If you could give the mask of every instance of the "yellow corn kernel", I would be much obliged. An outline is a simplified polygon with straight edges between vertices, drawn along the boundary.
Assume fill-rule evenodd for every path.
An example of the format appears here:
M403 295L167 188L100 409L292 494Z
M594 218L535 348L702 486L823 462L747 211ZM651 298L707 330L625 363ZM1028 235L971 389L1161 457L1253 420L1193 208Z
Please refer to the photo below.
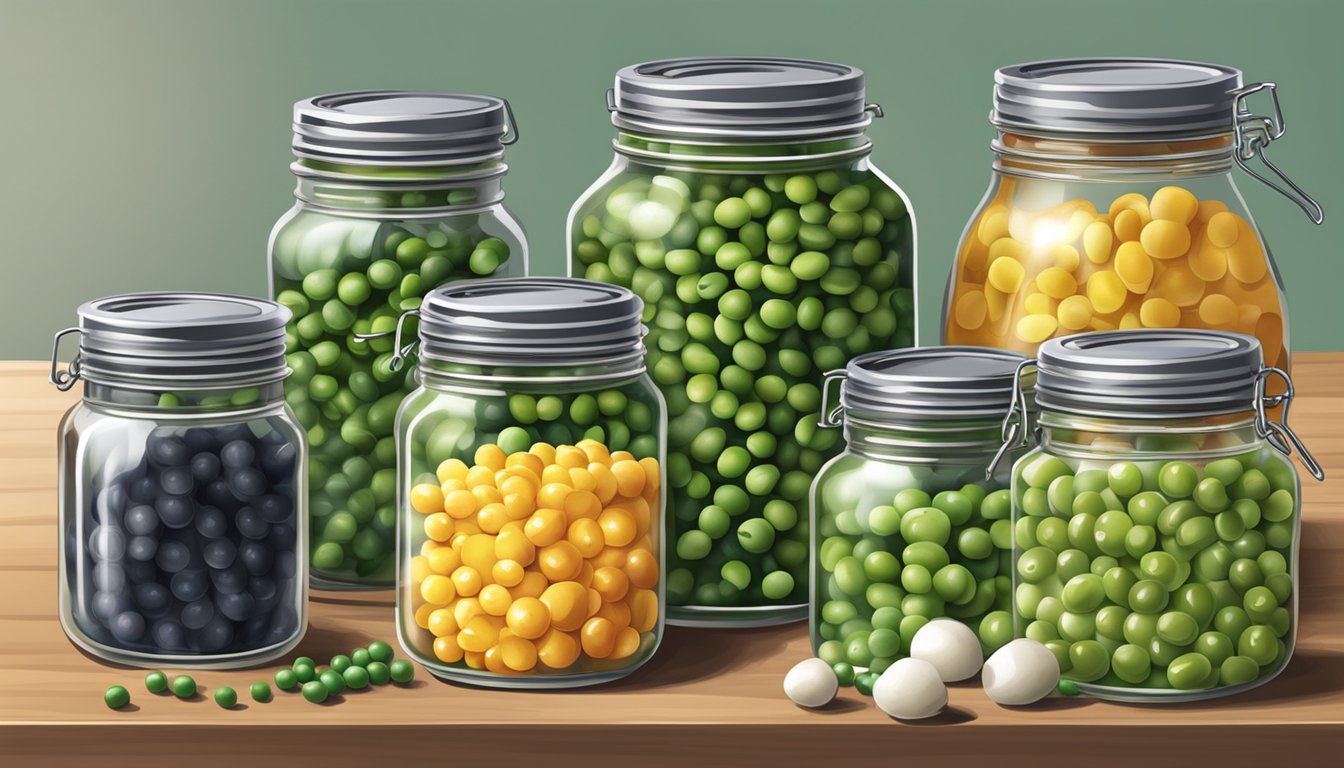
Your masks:
M1052 250L1054 266L1067 272L1071 273L1076 270L1080 263L1080 256L1078 250L1073 246L1067 243L1059 243ZM1108 238L1110 237L1109 228L1108 230L1103 223L1103 228L1106 232Z
M656 493L660 490L662 481L660 465L657 459L652 457L646 457L638 461L645 473L645 485L644 494L647 495L651 491Z
M439 574L429 574L420 584L420 593L426 603L436 606L446 606L453 600L457 593L455 582L447 577Z
M626 601L631 610L631 627L640 632L651 631L657 623L658 617L658 605L656 593L650 589L638 589L627 596Z
M540 508L524 523L524 532L529 541L538 547L543 547L551 545L560 540L565 534L567 529L566 516L563 511L549 508Z
M536 646L529 640L515 636L500 640L499 647L499 656L504 665L509 669L515 672L528 672L536 667L538 660L538 652Z
M1202 222L1208 222L1216 214L1228 210L1228 207L1220 201L1216 200L1202 200L1198 205L1196 220Z
M444 511L444 497L440 488L436 485L429 483L422 483L412 487L409 497L410 504L415 511L425 515Z
M624 459L612 463L610 470L616 484L616 493L624 497L632 497L640 495L643 491L646 479L644 470L636 460Z
M1234 300L1225 295L1216 293L1206 296L1199 304L1199 317L1202 322L1213 327L1228 327L1237 322L1239 315L1238 308Z
M601 608L604 603L600 594L595 590L590 587L586 587L588 600L587 605L587 609L585 619L594 617Z
M484 612L489 615L496 616L504 616L512 602L512 598L507 588L499 584L490 584L483 587L478 596L478 600Z
M1022 284L1025 273L1022 263L1014 258L1006 257L1001 257L991 262L988 273L988 283L997 290L1007 294L1015 293Z
M622 507L612 506L602 511L598 519L607 546L616 547L622 547L631 543L635 538L637 531L637 526L633 515L629 510Z
M1058 239L1064 243L1071 243L1077 241L1084 231L1096 218L1096 211L1088 201L1073 201L1077 203L1084 203L1083 207L1076 208L1069 216Z
M625 568L628 552L634 548L628 547L624 548L610 547L604 547L597 555L587 561L592 564L594 568L609 567Z
M548 485L558 485L566 487L570 487L570 479L568 469L558 464L549 464L542 472L541 479L543 486Z
M575 468L579 468L586 467L590 462L586 454L580 449L574 446L563 445L556 448L555 464L567 470Z
M602 567L594 571L592 586L602 597L604 601L609 602L619 601L624 598L631 584L628 576L623 570L613 567Z
M1126 312L1119 321L1118 328L1122 330L1129 330L1143 327L1139 314L1132 312Z
M554 670L560 670L568 668L578 659L580 651L580 644L575 635L553 628L542 638L537 643L538 660L547 667Z
M490 572L498 558L495 555L496 536L483 533L471 535L465 543L460 552L462 563L479 574L486 574Z
M566 483L551 482L543 485L537 493L535 505L539 508L563 509L564 500L574 489Z
M465 652L463 661L469 668L477 670L485 670L484 653L478 652Z
M479 572L467 565L463 565L456 569L451 576L452 585L456 588L456 593L464 597L471 597L477 594L483 585L483 580Z
M594 568L590 561L585 560L581 565L579 572L573 579L587 588L591 588Z
M593 462L588 465L587 471L594 478L595 486L592 490L603 504L610 502L616 495L618 491L617 479L610 466L599 462Z
M550 612L546 605L534 597L524 597L516 600L509 606L505 617L508 628L517 636L525 639L532 640L540 638L547 633L550 628Z
M584 558L592 558L600 554L605 545L602 528L597 521L587 518L580 518L570 524L566 536L567 540L575 547Z
M541 461L543 465L550 465L554 463L556 448L549 443L541 442L537 442L530 447L528 452L538 457Z
M549 610L552 626L566 632L579 630L588 615L588 590L579 583L571 581L563 581L549 585L539 599Z
M1138 294L1146 293L1150 285L1154 274L1153 263L1143 246L1136 242L1130 241L1122 243L1115 256L1115 273L1128 291ZM1100 308L1101 304L1094 299L1094 305Z
M1077 290L1077 282L1069 271L1059 267L1049 267L1036 276L1036 285L1048 296L1055 299L1061 299L1075 294Z
M477 485L470 490L476 500L478 509L486 504L502 502L502 495L496 488L491 485Z
M616 463L622 461L637 461L635 456L627 450L618 450L611 453L611 457L613 468Z
M450 492L445 496L443 510L449 517L459 520L471 517L476 513L479 507L477 498L472 492L464 490L455 490Z
M957 300L954 311L954 319L958 326L967 330L974 330L979 328L983 325L987 315L987 307L984 294L980 291L974 290L968 290Z
M1105 221L1098 220L1088 225L1083 231L1083 246L1084 252L1089 261L1095 264L1104 264L1110 259L1112 254L1113 236L1112 231Z
M1214 215L1207 221L1206 236L1211 243L1220 248L1229 248L1237 242L1239 236L1238 217L1232 213L1225 210Z
M446 499L447 495L455 491L465 491L470 490L463 479L449 479L440 483L440 489Z
M442 610L435 606L424 602L415 609L414 618L417 625L422 628L429 629L432 622L433 613L437 610Z
M505 496L502 503L506 517L510 521L524 521L536 510L536 494L511 493Z
M595 492L597 487L597 479L585 467L569 469L570 483L574 489L590 492Z
M506 469L517 467L522 467L526 468L535 476L539 476L547 463L535 453L529 452L517 452L509 455L506 460L505 465Z
M473 617L463 626L457 636L457 642L465 651L474 652L484 652L497 642L499 630L485 615L478 615Z
M453 664L463 660L464 652L457 641L456 634L437 637L433 643L433 653L438 660L448 664Z
M631 614L629 604L624 599L611 602L605 601L594 616L605 618L613 623L618 630L630 626Z
M623 659L633 655L639 649L641 642L641 637L639 632L631 627L625 627L618 633L613 650L608 658L615 660Z
M1021 317L1016 326L1016 334L1019 339L1028 343L1039 343L1051 337L1059 326L1056 319L1052 314L1033 314Z
M1264 278L1268 270L1267 259L1254 235L1244 221L1239 222L1242 229L1235 245L1227 250L1228 272L1238 281L1245 284L1253 284Z
M469 468L465 481L469 488L475 489L481 486L495 488L495 470L483 465L478 464Z
M509 560L514 561L524 566L530 565L535 557L535 546L527 537L522 523L516 522L510 522L503 527L494 541L494 553L497 560Z
M1140 308L1139 319L1144 327L1153 328L1166 328L1175 327L1180 324L1181 315L1180 308L1170 301L1160 298L1151 298L1144 301Z
M987 246L1008 235L1008 214L1002 207L992 207L985 210L977 226L976 235L981 244Z
M1147 197L1139 193L1127 193L1116 198L1109 207L1108 213L1112 221L1116 221L1119 214L1127 210L1132 212L1140 218L1140 228L1153 220Z
M452 549L455 551L460 553L461 549L469 537L473 532L459 531L454 533L450 543ZM474 526L474 521L472 521L472 525Z
M1167 186L1156 191L1151 199L1150 209L1153 219L1173 221L1182 225L1189 224L1194 218L1198 209L1199 202L1193 194L1184 188L1175 186Z
M538 571L525 571L522 581L515 587L510 590L515 600L525 597L539 598L549 586L549 582L544 575Z
M1153 297L1164 298L1181 307L1192 307L1199 303L1205 292L1205 283L1196 276L1188 265L1178 262L1172 262L1154 282L1149 295Z
M1086 287L1087 296L1092 305L1094 312L1102 314L1108 314L1121 308L1127 297L1127 291L1124 283L1116 273L1111 271L1100 271L1093 274L1088 280Z
M1010 259L1022 263L1026 261L1028 255L1026 247L1019 241L1009 237L1004 237L997 240L988 247L987 260L990 264L1001 259Z
M1202 242L1193 248L1188 258L1188 263L1191 270L1196 276L1205 281L1210 282L1221 279L1227 273L1228 259L1225 251L1209 242Z
M524 566L517 561L505 559L496 562L491 571L493 581L497 584L509 588L515 587L521 583L525 574Z
M410 563L410 570L412 583L420 583L433 572L430 562L427 556L422 555L413 557Z
M1113 227L1115 238L1121 242L1131 242L1139 240L1144 225L1143 219L1137 212L1127 209L1122 209L1113 219Z
M436 637L442 637L455 634L459 631L459 627L454 616L453 610L447 607L439 608L428 606L432 609L427 618L426 628Z
M427 536L431 539L438 542L448 541L454 533L454 521L445 513L439 512L428 516L424 519L423 528Z
M429 567L433 573L448 576L462 564L459 553L448 546L437 546L426 555Z
M542 573L553 582L567 581L573 579L579 572L583 563L583 558L576 547L567 541L561 540L539 550L537 554L537 563Z
M586 439L578 442L576 446L587 456L588 460L585 464L595 462L604 464L608 466L611 464L610 452L606 445L596 440L590 439Z
M595 494L589 491L576 489L566 496L563 509L568 520L572 521L579 518L591 518L596 519L601 512L602 504Z
M1024 301L1024 309L1031 314L1053 314L1057 302L1043 293L1031 293Z
M437 542L431 539L428 539L422 543L420 550L420 554L427 557L431 552L440 547L444 546L442 542Z
M596 616L585 623L580 633L582 650L587 656L598 659L607 658L612 652L615 646L617 630L611 621Z
M496 534L502 529L503 525L512 521L503 503L496 502L484 505L476 515L476 523L485 534Z
M476 449L473 459L475 465L487 467L492 473L504 468L507 456L499 446L494 444L485 444Z
M461 481L465 480L469 468L462 460L455 458L450 458L440 463L436 470L436 477L442 485L450 480L456 480Z
M634 587L641 589L651 589L656 585L659 575L659 566L656 558L650 549L634 549L629 552L625 566L626 573Z
M1073 331L1081 330L1087 327L1092 318L1092 305L1088 298L1082 295L1076 295L1065 298L1061 301L1056 311L1056 317L1060 326L1066 330Z
M1143 248L1151 257L1161 259L1174 259L1183 255L1190 249L1191 238L1189 229L1182 223L1161 219L1155 219L1142 229L1140 239Z

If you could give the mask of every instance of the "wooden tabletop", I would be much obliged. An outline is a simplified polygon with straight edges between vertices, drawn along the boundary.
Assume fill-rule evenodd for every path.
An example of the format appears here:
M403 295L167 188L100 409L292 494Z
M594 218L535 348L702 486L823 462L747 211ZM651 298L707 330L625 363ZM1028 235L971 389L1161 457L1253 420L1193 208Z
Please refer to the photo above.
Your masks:
M478 758L506 767L541 758L539 765L743 765L749 763L835 765L844 760L912 766L967 765L972 758L996 765L1097 764L1256 764L1335 762L1344 742L1344 437L1344 354L1297 355L1295 373L1299 397L1292 411L1294 427L1334 479L1325 485L1306 480L1298 642L1293 660L1279 678L1246 695L1200 704L1131 707L1078 698L1051 699L1031 708L1005 709L991 703L975 681L953 686L948 711L933 720L907 724L889 719L851 688L822 712L797 709L781 692L785 670L810 655L805 624L745 632L669 628L657 657L624 681L593 689L549 693L476 690L437 682L421 669L413 685L364 691L320 707L287 693L264 705L249 702L248 683L270 677L275 668L195 674L205 696L189 703L144 692L142 671L111 666L81 653L63 635L57 618L55 430L60 414L77 400L77 392L59 393L46 382L45 363L0 363L0 763L6 766L204 764L286 763L366 766L377 757L443 758L435 764ZM322 660L370 640L394 638L391 594L375 593L352 599L313 599L309 631L296 652ZM101 700L106 686L121 683L133 692L131 711L110 711ZM231 712L218 708L208 696L218 685L232 685L248 703Z

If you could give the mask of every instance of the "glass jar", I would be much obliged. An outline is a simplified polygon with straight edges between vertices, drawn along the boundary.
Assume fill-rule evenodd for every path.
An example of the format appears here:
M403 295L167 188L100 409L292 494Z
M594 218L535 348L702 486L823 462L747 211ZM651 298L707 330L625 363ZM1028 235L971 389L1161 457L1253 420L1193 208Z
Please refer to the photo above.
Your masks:
M645 372L640 300L626 289L567 278L495 279L431 291L420 311L419 387L406 399L397 416L400 528L397 604L399 638L407 653L445 680L502 688L552 688L591 685L624 677L650 659L662 638L665 405Z
M1243 86L1241 71L1217 65L1154 59L1089 59L1036 62L998 69L991 122L997 131L990 187L963 234L946 293L943 335L944 343L989 345L1034 354L1039 342L1080 332L1148 327L1185 327L1241 332L1259 337L1268 364L1288 371L1289 335L1281 281L1264 239L1240 195L1231 171L1234 163L1297 202L1318 225L1323 220L1320 206L1268 163L1264 147L1284 132L1273 83ZM1245 99L1262 89L1273 95L1273 116L1251 114ZM1247 163L1258 155L1288 189L1282 188Z
M952 617L976 630L989 654L1013 638L1011 607L1011 540L1009 466L1003 463L992 476L988 471L1002 440L1001 424L1009 411L1021 354L1001 350L965 347L934 347L863 355L850 361L845 370L828 373L824 389L840 381L840 406L822 421L821 427L844 426L846 450L823 466L812 487L811 642L817 655L831 665L842 662L879 673L908 653L914 633L932 618Z
M1040 410L1040 447L1016 462L1013 472L1014 579L1017 633L1044 643L1058 657L1063 677L1076 681L1081 691L1105 699L1139 702L1190 701L1237 693L1267 682L1281 671L1292 654L1297 621L1300 482L1288 456L1294 449L1318 481L1324 474L1285 422L1270 420L1266 409L1277 404L1285 420L1293 393L1286 373L1264 366L1259 341L1241 334L1194 330L1141 330L1099 333L1046 341L1037 358L1036 400ZM1287 388L1282 397L1265 395L1269 378L1280 378Z
M283 306L264 300L207 293L138 293L93 300L78 307L79 325L56 334L50 380L63 391L84 380L84 398L65 414L58 429L59 484L59 615L65 633L78 647L105 660L128 665L216 668L249 666L277 659L297 644L306 629L306 445L303 431L283 398L285 324L291 315ZM65 372L56 370L60 339L71 332L80 334L79 351Z
M489 96L390 91L333 94L299 101L294 109L295 205L275 225L269 243L271 295L294 312L287 339L288 362L294 373L286 382L286 398L309 435L310 451L313 586L325 589L391 588L395 571L395 446L392 421L403 396L416 386L409 371L394 370L392 331L403 311L416 308L430 289L456 279L525 274L527 253L522 229L503 205L504 148L518 137L507 101Z
M914 345L914 223L905 194L868 161L872 146L864 130L881 108L865 103L863 71L844 65L788 59L729 57L651 62L621 69L607 100L617 132L613 165L577 200L569 215L569 274L628 287L644 299L650 373L667 400L669 411L669 479L672 489L668 594L671 624L759 626L806 618L808 539L803 508L814 473L839 450L838 433L815 429L820 410L819 376L863 352ZM776 530L764 512L770 506L795 510L774 520L800 521ZM747 564L748 577L727 579L721 569L730 561Z

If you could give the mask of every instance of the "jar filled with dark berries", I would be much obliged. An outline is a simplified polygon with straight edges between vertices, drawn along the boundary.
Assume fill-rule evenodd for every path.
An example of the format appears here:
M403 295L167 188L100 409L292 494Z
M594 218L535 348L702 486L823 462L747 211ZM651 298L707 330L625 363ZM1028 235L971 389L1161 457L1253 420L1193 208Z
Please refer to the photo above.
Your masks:
M271 301L207 293L138 293L93 300L78 307L79 324L56 335L79 334L79 351L66 369L58 372L54 348L51 382L64 390L83 380L83 399L65 415L59 427L60 619L70 640L91 654L123 664L210 667L245 666L275 660L297 644L306 628L306 445L303 430L284 401L287 308Z

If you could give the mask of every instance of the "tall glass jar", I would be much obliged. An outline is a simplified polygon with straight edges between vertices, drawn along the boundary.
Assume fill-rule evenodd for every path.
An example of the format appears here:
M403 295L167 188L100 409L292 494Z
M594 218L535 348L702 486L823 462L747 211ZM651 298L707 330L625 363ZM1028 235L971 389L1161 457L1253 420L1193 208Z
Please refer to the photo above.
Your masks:
M621 69L607 98L617 132L613 165L573 204L568 229L570 274L628 287L644 299L650 372L668 401L672 556L668 583L669 621L675 624L757 626L806 618L808 538L803 507L813 475L839 448L838 433L815 429L820 410L819 375L867 351L914 345L915 230L906 195L870 163L866 127L881 108L866 103L863 71L845 65L788 59L728 57L651 62ZM748 576L725 578L728 563L746 564ZM793 509L792 515L766 517L766 507Z
M645 372L640 300L626 289L566 278L522 278L453 285L431 292L420 311L419 386L405 401L396 419L399 451L398 634L405 651L443 680L503 688L550 688L589 685L624 677L650 659L662 638L665 406Z
M1278 184L1249 164L1257 155L1275 173L1264 154L1266 146L1284 132L1273 84L1243 85L1240 70L1216 65L1153 59L1050 60L998 69L991 120L996 130L991 186L964 231L945 298L943 336L945 343L990 345L1032 354L1043 340L1081 332L1149 327L1181 327L1244 332L1260 339L1267 363L1288 371L1289 339L1282 284L1270 252L1233 179L1233 163L1295 200L1318 225L1323 217L1320 206L1280 173ZM1272 115L1251 114L1245 101L1262 89L1273 95Z
M56 335L80 334L79 351L66 372L57 370L58 347L53 349L52 382L64 391L83 379L84 397L64 415L58 430L59 485L59 616L66 635L79 647L105 660L138 666L241 667L278 659L298 643L306 628L306 445L303 431L283 399L285 325L290 312L272 301L203 293L138 293L99 299L78 307L79 325Z
M1058 657L1063 677L1076 681L1083 692L1105 699L1140 702L1178 702L1234 694L1262 684L1279 674L1292 655L1296 633L1301 501L1299 477L1287 457L1294 449L1317 480L1323 473L1284 421L1271 420L1266 410L1275 404L1286 417L1293 393L1286 373L1264 366L1259 341L1246 335L1198 330L1142 330L1099 333L1047 341L1037 357L1036 401L1040 409L1040 446L1013 467L1015 594L1018 633L1042 642ZM1279 377L1287 388L1283 397L1266 396L1266 381Z
M294 109L295 205L274 225L269 244L271 293L294 313L287 337L288 362L294 373L286 383L286 397L308 434L310 446L313 586L328 589L391 587L395 571L395 448L392 423L401 399L416 385L409 372L394 369L392 331L403 311L416 308L430 289L456 279L526 274L526 251L522 229L503 205L504 148L518 137L507 102L489 96L391 91L332 94L299 101Z
M840 407L823 418L822 427L844 426L846 449L822 468L812 488L811 639L815 653L830 664L844 663L879 673L908 653L914 633L932 618L952 617L976 630L988 654L1014 638L1011 609L1012 535L1008 464L988 472L1002 440L1001 424L1009 411L1021 354L1001 350L965 347L934 347L861 355L827 376L826 385L840 380Z

